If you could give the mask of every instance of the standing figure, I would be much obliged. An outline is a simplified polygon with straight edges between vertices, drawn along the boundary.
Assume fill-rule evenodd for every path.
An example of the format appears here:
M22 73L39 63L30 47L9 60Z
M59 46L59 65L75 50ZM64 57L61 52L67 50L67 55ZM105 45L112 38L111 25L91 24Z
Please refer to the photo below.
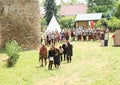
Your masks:
M55 53L54 60L54 64L56 68L59 68L60 64L60 54L59 49L55 48Z
M52 49L52 46L48 52L48 60L49 58L48 70L51 70L52 68L52 67L54 60L55 52L53 48Z
M45 45L42 45L41 49L40 47L39 56L39 63L41 59L41 68L43 65L43 61L44 61L46 66L47 62L46 59L47 61L47 49Z
M73 48L72 43L71 45L68 41L67 43L66 50L67 57L67 61L68 63L71 62L73 54Z
M62 46L59 46L60 55L60 59L62 63L62 58L63 50Z
M104 46L108 46L109 34L109 32L108 27L105 31L104 44Z
M67 41L69 40L69 33L68 28L65 33L66 42Z
M62 46L63 49L64 61L66 60L66 46L65 42Z
M104 45L104 32L105 31L101 30L100 35L101 43L101 47L105 46Z

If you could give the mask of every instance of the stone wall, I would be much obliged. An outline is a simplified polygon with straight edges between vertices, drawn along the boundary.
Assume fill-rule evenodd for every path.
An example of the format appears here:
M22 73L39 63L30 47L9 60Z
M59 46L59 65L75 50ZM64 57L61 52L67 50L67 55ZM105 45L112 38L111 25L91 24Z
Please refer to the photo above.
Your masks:
M116 30L115 33L115 37L114 46L120 46L120 30Z
M10 40L15 39L23 49L27 50L31 50L35 49L39 47L40 36L39 32L40 34L40 18L39 5L38 0L0 0L1 6L2 7L3 5L3 9L0 10L4 10L0 13L0 48L4 48L6 42Z

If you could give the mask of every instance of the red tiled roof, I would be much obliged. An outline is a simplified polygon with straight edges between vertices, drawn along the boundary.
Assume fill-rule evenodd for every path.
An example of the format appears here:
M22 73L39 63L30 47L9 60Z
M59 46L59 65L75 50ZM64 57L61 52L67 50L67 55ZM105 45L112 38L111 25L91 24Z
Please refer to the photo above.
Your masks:
M60 15L63 16L71 16L83 13L87 13L87 7L88 9L87 5L80 5L74 4L76 5L66 5L61 7L60 10Z

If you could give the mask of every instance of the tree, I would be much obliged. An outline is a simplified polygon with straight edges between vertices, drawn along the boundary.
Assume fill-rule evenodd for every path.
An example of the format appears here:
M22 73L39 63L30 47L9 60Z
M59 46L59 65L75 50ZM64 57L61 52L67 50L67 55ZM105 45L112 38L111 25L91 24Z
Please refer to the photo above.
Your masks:
M98 21L97 22L95 25L96 28L99 28L100 26L101 29L107 27L112 31L117 30L115 29L120 29L120 20L119 19L115 17L111 17L110 20L102 19Z
M74 23L75 17L73 16L71 17L60 17L60 23L62 28L70 28L74 27Z
M77 0L71 0L71 4L76 4L77 2Z
M120 3L116 12L115 11L115 15L119 20L120 18Z
M111 17L109 21L108 19L107 22L106 22L108 26L108 28L111 28L113 30L120 29L120 20L119 19L115 17Z
M57 7L55 1L56 0L46 0L44 5L45 7L45 12L46 10L45 17L46 21L47 25L48 25L54 13L55 18L57 15L56 16L57 12Z
M114 3L115 3L115 0L87 0L88 4L88 8L89 6L88 11L89 12L98 12L96 13L100 12L105 13L109 10L113 11L110 9L112 8Z

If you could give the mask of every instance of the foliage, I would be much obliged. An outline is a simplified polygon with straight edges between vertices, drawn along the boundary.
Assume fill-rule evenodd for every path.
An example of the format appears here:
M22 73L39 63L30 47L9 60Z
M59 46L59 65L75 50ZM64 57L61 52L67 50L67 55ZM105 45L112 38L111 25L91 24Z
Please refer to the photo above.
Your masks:
M102 19L98 21L97 22L95 25L96 28L100 27L101 28L102 28L105 27L103 28L107 27L111 30L113 31L117 29L120 29L120 20L119 19L115 17L111 17L110 20Z
M102 19L98 21L97 21L95 25L96 28L98 28L102 29L106 27L106 19Z
M89 13L93 12L96 13L103 13L104 17L105 16L108 8L106 7L108 6L92 6L94 7L89 7L87 11Z
M46 14L45 12L45 17L47 25L48 25L54 13L55 18L57 15L56 16L57 12L57 8L56 5L55 0L45 0L45 5L44 3Z
M71 1L72 4L76 4L77 2L77 0L71 0Z
M119 19L115 17L111 17L109 21L108 19L107 22L106 22L109 28L111 28L113 30L120 29L120 19Z
M103 13L104 16L107 16L108 20L111 16L114 16L115 10L117 5L119 1L115 0L87 0L88 4L88 8L87 12L89 13L93 12L94 13L101 13L99 12Z
M6 45L6 52L8 56L9 57L7 61L7 65L10 67L17 63L17 62L19 58L19 54L17 53L21 51L21 47L17 45L19 44L14 40L11 41L7 42Z
M116 12L115 11L115 15L119 20L120 18L120 3Z
M41 18L41 31L44 31L45 30L47 26L46 23L45 18Z
M74 25L75 17L74 16L72 17L61 17L60 19L60 23L62 28L72 28Z

